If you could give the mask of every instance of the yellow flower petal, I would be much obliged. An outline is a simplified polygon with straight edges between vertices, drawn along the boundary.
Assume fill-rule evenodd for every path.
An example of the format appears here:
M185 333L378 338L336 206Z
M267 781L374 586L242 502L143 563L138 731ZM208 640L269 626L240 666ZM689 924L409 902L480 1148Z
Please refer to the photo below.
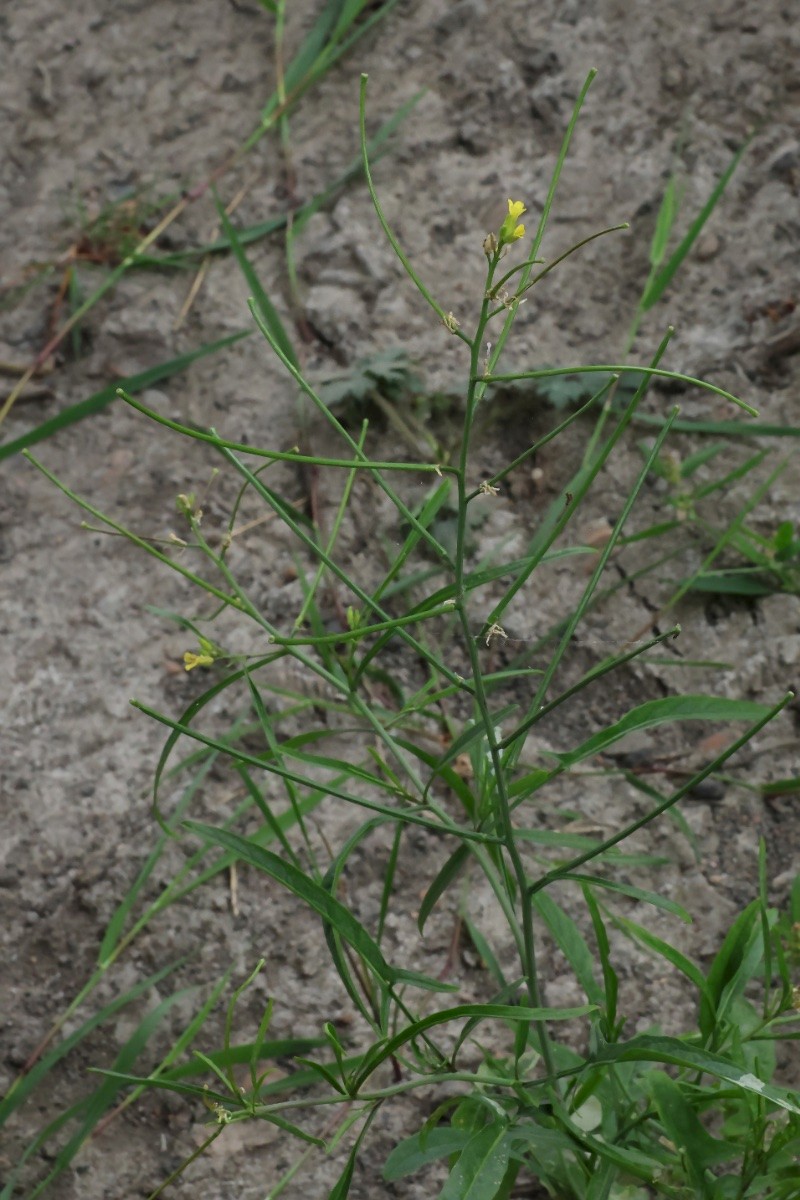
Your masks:
M186 671L190 671L196 667L201 666L207 666L213 664L214 660L210 655L201 654L199 655L188 651L184 653L183 659Z
M493 253L525 236L525 226L517 222L519 218L527 209L522 201L515 201L508 198L508 214L504 220L496 237L492 249ZM490 252L485 243L484 248L490 258Z

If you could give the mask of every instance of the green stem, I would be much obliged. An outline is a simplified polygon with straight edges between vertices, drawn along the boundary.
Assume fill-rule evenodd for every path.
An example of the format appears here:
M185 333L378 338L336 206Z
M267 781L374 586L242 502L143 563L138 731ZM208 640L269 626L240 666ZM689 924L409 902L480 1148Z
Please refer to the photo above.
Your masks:
M499 741L489 709L476 642L470 627L465 580L468 499L467 492L467 476L472 428L476 409L485 391L485 385L479 377L479 363L485 331L490 317L489 305L494 275L502 254L502 246L489 259L485 289L476 330L471 342L470 375L457 477L458 511L455 563L455 606L462 627L473 679L475 702L483 724L491 758L496 796L495 819L508 862L502 855L499 862L507 897L519 896L522 938L521 955L527 990L532 1008L541 1008L541 994L538 979L532 907L527 896L528 880L516 842ZM555 1069L546 1023L539 1019L535 1024L545 1067L549 1076L554 1076Z

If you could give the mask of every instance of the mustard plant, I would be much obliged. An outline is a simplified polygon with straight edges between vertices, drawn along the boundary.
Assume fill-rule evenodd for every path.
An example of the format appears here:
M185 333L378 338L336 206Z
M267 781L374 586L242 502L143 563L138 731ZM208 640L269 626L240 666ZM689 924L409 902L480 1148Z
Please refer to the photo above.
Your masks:
M384 1162L387 1183L437 1163L440 1200L504 1200L534 1185L559 1200L796 1198L800 1097L775 1081L777 1041L799 1036L790 929L800 918L800 888L787 915L769 906L765 854L759 850L759 895L742 911L706 970L638 919L649 907L688 922L689 912L629 874L657 860L629 840L679 804L781 712L791 697L766 704L711 695L678 694L643 700L577 740L564 723L557 748L528 760L528 737L552 714L570 712L581 694L680 633L677 626L604 658L568 685L559 674L645 482L659 467L678 410L663 416L607 538L541 663L498 662L488 651L505 646L515 604L536 602L535 581L545 564L590 551L563 537L628 433L654 377L705 389L753 415L754 410L721 387L663 367L672 332L668 330L647 363L576 364L504 373L499 366L522 300L570 255L545 263L541 244L590 74L567 129L541 216L529 235L525 203L513 189L500 227L474 239L487 271L473 311L453 313L429 290L388 224L373 184L366 148L366 76L361 88L362 163L378 220L397 257L446 336L462 343L467 371L460 442L454 460L376 456L368 423L346 426L309 381L229 219L219 210L224 232L252 287L252 319L336 448L325 454L251 446L168 419L123 392L124 401L166 433L211 447L239 488L228 527L214 537L189 491L178 500L182 527L174 549L137 536L49 477L91 516L197 586L198 611L176 619L186 635L185 668L209 682L179 717L135 705L169 731L155 774L153 805L165 839L185 839L196 868L192 888L232 863L263 874L304 905L341 986L314 1038L291 1048L267 1035L281 1004L280 981L252 1042L233 1041L238 1002L255 974L231 995L221 1049L186 1060L197 1022L155 1072L137 1077L122 1062L103 1074L108 1087L169 1088L209 1113L208 1145L240 1121L269 1121L301 1147L296 1166L268 1184L270 1198L284 1191L311 1152L338 1153L328 1200L357 1192L356 1165L385 1107L424 1094L427 1114ZM547 798L576 783L577 772L634 732L695 720L731 727L728 745L674 788L643 787L648 810L604 836L575 832ZM542 505L522 556L476 558L470 542L470 513L495 498L538 448L595 416L584 454L554 503ZM598 384L581 405L488 478L475 471L475 427L499 385L580 375ZM280 522L295 544L297 611L265 607L238 575L233 548L241 506L256 503ZM627 1034L614 958L627 938L685 980L687 1032ZM191 792L167 813L162 797L175 748L189 744L191 765L227 761L244 789L245 803L220 825L188 819ZM363 478L393 514L401 539L385 565L362 579L341 543ZM460 1001L454 968L433 972L421 936L448 903L483 967L485 999ZM338 481L338 505L326 531L273 484L282 464L310 468ZM419 885L418 944L396 944L389 916L409 916L400 879L417 837L435 854L438 866ZM580 1003L549 1004L542 972L556 950L574 975ZM365 853L378 865L377 898L370 909L345 885ZM478 892L491 902L505 929L488 934L470 900ZM240 714L237 725L220 734L211 715L222 695ZM117 953L132 911L130 901L105 942L106 957ZM437 517L448 502L456 513L454 540L438 536ZM294 1070L276 1077L268 1064L280 1053L295 1055ZM335 1020L343 996L356 1016L346 1034ZM250 640L247 654L225 648L234 626ZM324 813L347 814L337 845ZM158 1195L198 1156L195 1150L154 1193ZM200 1024L228 984L223 979L202 1010ZM647 301L659 289L658 260L647 283ZM377 1195L384 1183L372 1177L366 1194Z

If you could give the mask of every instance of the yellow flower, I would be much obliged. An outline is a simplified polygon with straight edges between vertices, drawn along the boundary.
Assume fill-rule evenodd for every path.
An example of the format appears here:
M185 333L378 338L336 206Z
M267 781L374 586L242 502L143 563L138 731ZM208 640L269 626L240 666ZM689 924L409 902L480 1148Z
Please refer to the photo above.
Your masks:
M214 662L214 658L210 655L206 654L196 654L189 651L184 653L183 659L186 671L190 671L196 667L201 666L209 666Z
M517 222L526 210L524 202L508 199L508 215L501 226L498 236L498 246L503 247L525 236L525 225Z

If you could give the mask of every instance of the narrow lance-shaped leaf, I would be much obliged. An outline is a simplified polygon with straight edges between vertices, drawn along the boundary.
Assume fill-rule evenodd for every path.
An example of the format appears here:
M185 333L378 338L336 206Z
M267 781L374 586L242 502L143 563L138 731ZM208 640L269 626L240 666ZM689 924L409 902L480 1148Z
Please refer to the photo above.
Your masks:
M752 702L698 695L670 697L648 702L633 709L617 722L598 732L573 751L554 755L564 769L568 769L587 758L604 751L629 733L676 721L698 720L723 722L738 721L756 721L767 716L771 710L768 706Z
M800 1116L800 1095L788 1089L764 1082L749 1071L726 1059L686 1043L677 1038L643 1035L625 1042L603 1047L594 1057L594 1063L637 1061L663 1062L708 1074L749 1092ZM570 1071L562 1074L574 1074Z
M313 881L294 865L284 861L275 854L229 831L194 822L186 822L186 827L208 842L219 845L235 853L238 858L273 878L302 900L335 928L338 933L350 944L370 967L387 983L393 983L398 974L386 961L379 948L367 931L346 907L337 900L323 887Z

